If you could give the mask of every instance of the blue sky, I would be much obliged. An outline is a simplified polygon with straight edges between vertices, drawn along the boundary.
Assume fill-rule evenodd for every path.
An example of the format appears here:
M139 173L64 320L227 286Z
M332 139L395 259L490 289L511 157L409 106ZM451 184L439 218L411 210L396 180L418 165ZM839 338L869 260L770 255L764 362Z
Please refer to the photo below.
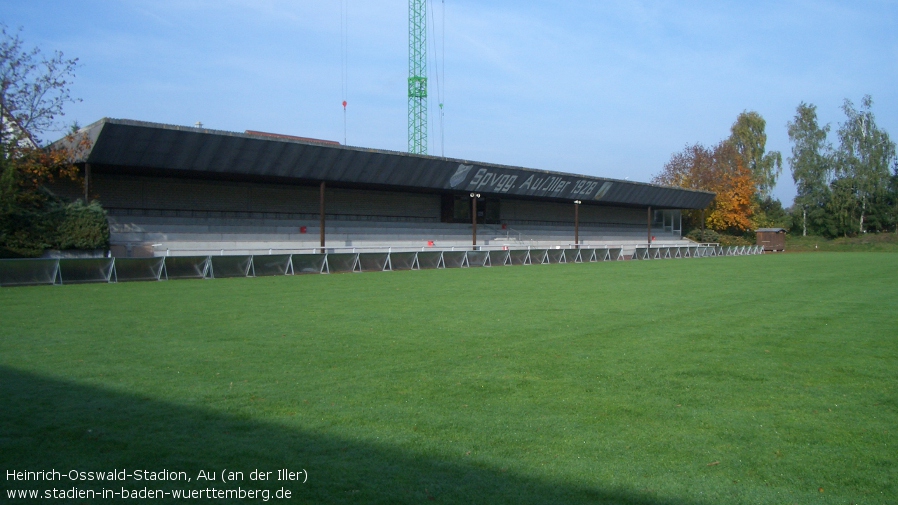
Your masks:
M808 1L744 2L547 2L434 0L433 5L436 49L445 108L443 136L438 127L435 76L431 75L431 154L472 160L643 181L658 173L673 153L696 141L710 146L728 136L731 124L742 110L756 110L767 120L768 150L781 150L785 161L791 149L785 127L801 100L817 105L821 122L838 126L845 97L858 104L865 93L873 96L878 125L898 137L898 2L812 2ZM343 81L341 69L341 1L237 0L72 1L0 0L0 20L12 29L23 27L22 38L48 52L57 49L81 62L72 93L83 100L68 107L65 121L87 124L106 116L185 125L201 121L206 127L232 131L257 130L343 141ZM347 140L350 145L401 151L407 150L408 4L406 0L344 1L347 12ZM795 194L787 162L774 194L789 206Z

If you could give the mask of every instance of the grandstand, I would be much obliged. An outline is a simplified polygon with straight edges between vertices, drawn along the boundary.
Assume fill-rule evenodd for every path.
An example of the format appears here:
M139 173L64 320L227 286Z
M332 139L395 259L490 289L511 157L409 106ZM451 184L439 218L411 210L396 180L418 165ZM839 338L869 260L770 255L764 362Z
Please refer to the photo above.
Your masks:
M92 143L77 161L86 180L83 188L59 186L56 190L69 196L98 199L109 212L112 254L119 257L286 253L325 249L331 253L343 251L473 248L541 248L578 244L589 247L623 246L631 250L652 238L655 245L683 246L680 210L705 208L715 196L711 193L581 175L346 146L332 142L256 132L237 133L126 120L103 119L80 130Z

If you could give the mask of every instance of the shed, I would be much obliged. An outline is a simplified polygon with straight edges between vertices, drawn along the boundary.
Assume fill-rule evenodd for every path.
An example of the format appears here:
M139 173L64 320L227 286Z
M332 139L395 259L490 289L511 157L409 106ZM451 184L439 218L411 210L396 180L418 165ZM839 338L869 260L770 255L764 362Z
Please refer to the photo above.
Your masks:
M781 251L785 251L785 235L787 230L783 228L761 228L756 231L756 244L763 247L765 252Z

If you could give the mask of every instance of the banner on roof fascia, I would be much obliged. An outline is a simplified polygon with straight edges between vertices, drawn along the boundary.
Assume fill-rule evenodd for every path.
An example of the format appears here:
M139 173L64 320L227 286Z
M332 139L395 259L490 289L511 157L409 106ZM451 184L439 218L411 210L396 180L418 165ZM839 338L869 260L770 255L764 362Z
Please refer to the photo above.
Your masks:
M567 176L556 174L524 172L494 167L487 168L470 165L460 164L449 180L445 189L450 189L527 196L535 196L591 200L601 200L608 192L612 186L612 182L574 176Z

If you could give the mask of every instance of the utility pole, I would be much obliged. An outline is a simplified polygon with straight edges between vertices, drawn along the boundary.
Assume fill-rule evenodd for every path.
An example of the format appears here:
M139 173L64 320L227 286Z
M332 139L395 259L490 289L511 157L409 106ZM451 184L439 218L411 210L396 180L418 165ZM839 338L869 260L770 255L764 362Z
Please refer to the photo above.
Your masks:
M472 250L477 250L477 199L481 197L479 193L469 193L472 201L472 207L471 211L472 215Z
M408 89L408 152L415 154L427 154L428 149L427 132L427 72L426 55L427 51L426 40L426 0L409 0L409 66Z

